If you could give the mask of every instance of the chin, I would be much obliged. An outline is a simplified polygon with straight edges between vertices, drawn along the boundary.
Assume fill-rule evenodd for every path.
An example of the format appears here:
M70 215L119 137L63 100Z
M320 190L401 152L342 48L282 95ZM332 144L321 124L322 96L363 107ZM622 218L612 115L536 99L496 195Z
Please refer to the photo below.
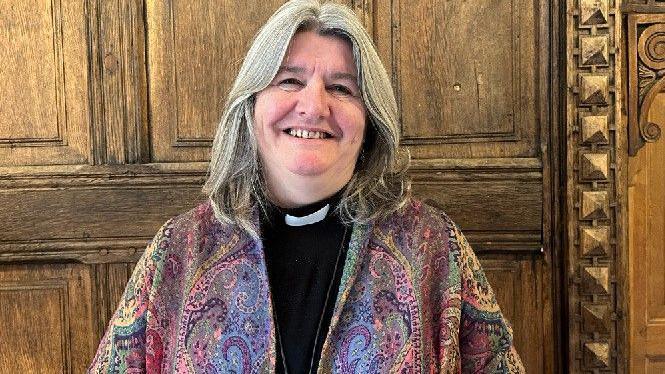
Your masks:
M299 155L292 159L288 168L291 173L302 176L315 176L323 174L328 170L330 166L329 163L322 159L317 155Z
M300 163L289 168L289 171L294 174L301 176L309 176L313 177L325 174L328 168L323 165L319 164Z

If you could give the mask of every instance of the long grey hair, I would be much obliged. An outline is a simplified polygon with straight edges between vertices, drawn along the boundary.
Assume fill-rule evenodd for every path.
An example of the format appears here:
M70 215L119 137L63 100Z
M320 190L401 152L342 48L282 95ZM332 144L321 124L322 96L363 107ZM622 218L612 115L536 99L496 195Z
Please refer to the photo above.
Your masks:
M258 229L253 222L252 213L256 208L266 209L267 193L254 131L253 118L255 94L268 86L277 73L292 38L296 32L310 30L342 38L351 44L362 98L367 109L367 130L364 143L352 177L344 189L338 209L346 223L364 223L384 217L403 206L410 192L410 183L406 175L409 159L408 153L399 149L400 128L397 106L389 78L377 54L370 37L352 11L343 5L328 3L321 4L314 0L292 0L281 6L258 32L246 56L226 102L224 112L214 138L208 178L202 189L210 198L216 216L220 221L238 225L254 236L258 236Z

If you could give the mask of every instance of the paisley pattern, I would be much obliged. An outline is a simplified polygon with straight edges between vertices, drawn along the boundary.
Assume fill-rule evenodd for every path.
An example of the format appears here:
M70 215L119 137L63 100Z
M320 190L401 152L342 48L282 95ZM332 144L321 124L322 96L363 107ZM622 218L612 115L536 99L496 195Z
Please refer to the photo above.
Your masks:
M414 199L402 210L387 219L368 225L354 226L333 316L319 365L321 372L350 373L462 373L523 373L524 369L512 344L512 329L503 317L479 263L460 231L445 214ZM275 363L275 338L270 294L261 243L238 229L215 220L211 205L207 202L186 213L170 220L161 228L138 263L89 369L90 373L254 373L273 372Z

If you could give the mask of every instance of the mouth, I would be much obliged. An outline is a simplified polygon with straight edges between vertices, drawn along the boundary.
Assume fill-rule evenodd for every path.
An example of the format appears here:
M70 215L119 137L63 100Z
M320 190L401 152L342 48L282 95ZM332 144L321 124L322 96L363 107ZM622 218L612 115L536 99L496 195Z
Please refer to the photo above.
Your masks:
M309 139L326 139L331 138L334 136L328 132L322 131L315 131L300 129L288 128L282 131L288 135L298 138Z

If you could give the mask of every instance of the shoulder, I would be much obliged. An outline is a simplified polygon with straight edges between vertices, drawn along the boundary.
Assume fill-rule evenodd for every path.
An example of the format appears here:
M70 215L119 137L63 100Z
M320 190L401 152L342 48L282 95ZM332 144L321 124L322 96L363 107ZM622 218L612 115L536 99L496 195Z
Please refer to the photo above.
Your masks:
M412 262L430 261L448 257L460 252L460 242L463 238L460 231L450 217L440 209L417 199L412 198L399 210L382 220L376 222L372 231L372 238L376 244L386 248L392 247ZM454 260L459 256L453 256Z
M204 257L213 253L220 244L237 233L238 228L230 224L224 224L217 219L210 201L206 199L191 209L170 219L162 226L153 240L153 247L164 256L157 256L162 259L172 256L192 258L193 254Z
M425 233L435 231L441 233L449 233L457 227L449 216L442 210L418 199L414 198L410 198L403 207L389 216L384 220L377 223L381 228L396 232Z
M219 221L216 217L211 203L208 199L201 202L193 208L170 219L165 223L163 229L168 230L172 236L192 236L192 235L209 237L210 236L227 236L238 228L230 224L226 224Z
M197 205L189 210L169 219L165 225L172 230L187 231L199 230L203 228L210 227L220 222L216 220L212 206L209 200L201 202Z

